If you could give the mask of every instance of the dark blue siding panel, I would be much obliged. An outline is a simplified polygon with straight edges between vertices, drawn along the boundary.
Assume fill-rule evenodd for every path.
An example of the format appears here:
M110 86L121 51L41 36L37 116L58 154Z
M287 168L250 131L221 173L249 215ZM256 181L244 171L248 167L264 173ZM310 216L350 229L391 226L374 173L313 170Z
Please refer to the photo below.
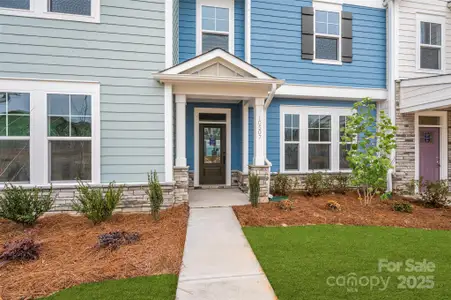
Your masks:
M333 107L347 107L351 108L354 103L350 101L335 101L309 100L293 99L289 99L275 98L272 102L268 109L267 114L267 158L273 165L271 169L272 172L278 172L280 169L280 105L312 106Z
M196 0L180 0L179 23L179 61L182 62L192 58L196 55ZM244 43L245 37L244 30L245 26L244 15L244 0L235 0L235 55L243 59L244 59Z
M232 164L231 166L232 170L242 170L242 104L231 104L197 103L188 103L186 109L186 142L187 162L192 172L194 169L194 107L213 108L231 108L231 128L232 142L231 146L232 156Z
M301 60L301 6L312 6L312 1L281 0L276 2L269 0L252 0L252 35L251 40L252 64L281 79L285 79L287 83L378 88L386 88L386 23L385 10L353 5L343 5L343 11L353 12L353 62L340 65L333 65L315 64L308 60Z

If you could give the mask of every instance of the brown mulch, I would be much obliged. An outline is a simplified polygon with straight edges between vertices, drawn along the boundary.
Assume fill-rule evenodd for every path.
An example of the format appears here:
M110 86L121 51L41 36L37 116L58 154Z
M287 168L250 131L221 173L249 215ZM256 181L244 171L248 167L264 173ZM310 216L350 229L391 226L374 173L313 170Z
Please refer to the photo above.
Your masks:
M96 282L108 279L115 279L162 274L178 274L181 265L186 233L188 214L188 208L185 204L161 212L161 221L155 222L148 213L136 214L115 214L109 221L95 226L85 217L62 214L54 215L42 218L34 228L24 230L22 226L5 220L0 220L0 244L25 237L31 237L42 244L40 257L37 261L25 262L12 262L0 267L0 299L26 299L48 295L59 290L83 283ZM101 249L95 249L98 235L114 231L138 232L141 236L137 243L123 246L117 250Z
M291 197L294 201L294 209L290 211L284 211L279 208L277 203L260 204L258 208L253 208L249 205L245 206L238 206L233 208L242 226L285 226L327 224L354 225L363 226L367 225L374 226L390 226L412 228L451 230L451 209L447 208L440 209L426 208L419 203L411 201L413 208L413 214L392 211L392 204L396 201L410 201L397 196L392 200L382 201L375 199L371 206L365 207L359 202L357 194L353 193L349 193L346 195L328 195L315 198L298 195ZM338 212L333 212L326 209L326 203L331 200L334 200L341 204L342 211Z

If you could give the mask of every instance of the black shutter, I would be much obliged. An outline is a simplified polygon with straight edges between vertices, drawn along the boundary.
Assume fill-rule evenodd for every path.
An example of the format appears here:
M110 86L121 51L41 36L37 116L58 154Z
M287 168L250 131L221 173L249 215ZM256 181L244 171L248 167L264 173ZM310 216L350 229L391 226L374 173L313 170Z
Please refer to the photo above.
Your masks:
M302 59L314 60L314 11L313 7L302 7L302 18L301 16L302 24Z
M351 63L353 59L352 40L352 13L348 12L342 12L342 53L342 62L349 63Z

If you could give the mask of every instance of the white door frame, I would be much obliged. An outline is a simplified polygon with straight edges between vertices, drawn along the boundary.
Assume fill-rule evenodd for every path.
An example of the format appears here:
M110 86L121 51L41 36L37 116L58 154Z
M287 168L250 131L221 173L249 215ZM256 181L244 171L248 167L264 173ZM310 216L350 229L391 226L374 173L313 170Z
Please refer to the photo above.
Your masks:
M226 123L225 121L226 129L226 185L231 187L231 122L231 108L207 108L195 107L194 110L195 117L194 136L194 156L195 160L194 165L194 185L195 187L199 186L200 157L199 152L199 130L200 126L199 113L211 113L226 114ZM220 124L224 122L214 122L214 124ZM207 123L213 123L211 122L204 122Z
M420 180L420 161L419 163L420 155L420 143L419 129L422 127L435 127L440 128L440 180L448 180L448 124L447 111L423 111L415 113L415 180ZM431 116L440 117L440 125L419 125L419 116Z

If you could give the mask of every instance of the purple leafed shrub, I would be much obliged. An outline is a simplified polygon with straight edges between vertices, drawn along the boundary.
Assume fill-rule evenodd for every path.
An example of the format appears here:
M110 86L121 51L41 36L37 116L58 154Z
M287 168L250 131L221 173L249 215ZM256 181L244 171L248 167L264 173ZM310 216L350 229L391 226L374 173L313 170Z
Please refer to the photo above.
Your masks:
M123 232L115 231L117 232L112 232L100 235L99 234L98 241L98 242L96 246L99 248L110 248L114 250L118 249L120 246L130 244L137 242L140 238L140 234L136 232L129 233L127 232Z
M40 244L36 243L31 239L16 240L18 241L9 242L4 244L4 251L0 255L0 261L7 261L20 260L24 261L29 260L35 260L39 258L40 248Z

